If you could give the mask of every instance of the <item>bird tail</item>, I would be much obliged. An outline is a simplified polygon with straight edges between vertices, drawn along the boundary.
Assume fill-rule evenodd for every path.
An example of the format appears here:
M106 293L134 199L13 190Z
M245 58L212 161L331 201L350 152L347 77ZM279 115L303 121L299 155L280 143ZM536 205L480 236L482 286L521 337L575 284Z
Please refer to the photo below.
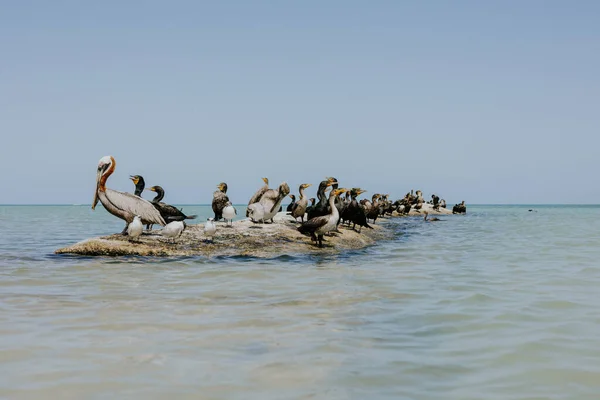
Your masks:
M188 217L187 215L185 219L196 219L197 217L197 215L189 215Z

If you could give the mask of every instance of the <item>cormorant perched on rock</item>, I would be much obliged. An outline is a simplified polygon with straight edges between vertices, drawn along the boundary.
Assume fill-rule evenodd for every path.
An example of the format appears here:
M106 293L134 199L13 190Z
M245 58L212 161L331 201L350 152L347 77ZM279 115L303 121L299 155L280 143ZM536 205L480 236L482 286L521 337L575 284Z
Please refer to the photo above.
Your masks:
M282 182L278 188L279 189L270 189L265 192L262 196L259 202L263 207L264 211L264 220L266 221L270 219L273 223L273 218L280 208L282 200L289 194L290 190L289 186L286 182Z
M331 231L335 230L339 219L339 213L335 205L335 198L346 190L344 187L339 189L333 189L329 197L330 212L326 215L315 217L302 224L298 229L298 231L304 234L310 234L313 241L318 242L318 247L323 247L322 242L324 234Z
M165 192L161 186L153 186L145 190L151 191L157 193L155 197L151 202L154 207L158 210L163 218L167 224L174 221L182 221L186 219L194 219L198 216L194 215L186 216L182 211L171 205L165 203L160 201L164 198ZM152 229L152 224L147 225L147 229Z
M229 201L229 199L226 193L228 188L226 183L222 182L217 185L218 190L213 193L212 208L214 212L215 217L214 218L215 221L219 221L222 217L223 210Z
M135 186L134 196L135 195L142 197L142 193L145 187L145 182L143 177L139 175L133 175L135 176L130 176L130 178L133 182Z
M325 180L320 182L317 192L317 196L318 202L314 206L310 208L308 215L309 220L316 217L326 215L328 214L328 202L327 198L325 194L326 189L334 183L333 178L328 178Z
M432 198L433 208L435 210L439 210L439 203L440 199L438 195L432 194Z
M347 221L354 224L352 228L353 230L358 223L359 227L359 233L363 226L368 228L373 229L367 222L366 213L364 207L357 201L357 197L361 194L367 192L358 188L353 188L350 193L351 197L351 201L345 209L343 218Z
M304 190L312 185L307 183L299 185L299 193L300 197L299 200L294 203L291 211L291 215L296 219L299 217L301 218L301 222L304 222L304 217L308 204L308 200L304 194Z
M310 205L308 205L306 209L306 213L310 213L310 210L314 207L316 200L315 198L311 198L309 199Z
M248 203L248 205L250 205L259 202L261 198L268 189L269 191L269 182L268 178L264 177L262 179L265 184L265 185L258 189L256 193L252 196ZM249 217L249 212L250 211L246 210L246 217Z
M374 224L380 213L378 198L379 199L381 195L376 193L372 196L371 207L369 211L367 213L367 220L372 219Z
M291 212L293 208L296 201L296 198L294 194L290 194L289 197L291 198L291 202L288 205L286 209L286 212Z

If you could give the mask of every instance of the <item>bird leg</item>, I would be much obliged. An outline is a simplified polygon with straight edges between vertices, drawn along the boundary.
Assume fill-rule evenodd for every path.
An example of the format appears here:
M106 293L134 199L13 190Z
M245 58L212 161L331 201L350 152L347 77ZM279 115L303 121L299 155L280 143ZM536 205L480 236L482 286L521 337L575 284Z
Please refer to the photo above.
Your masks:
M120 234L125 236L128 235L127 230L127 229L129 225L129 223L126 223L125 227L124 228Z
M322 244L323 239L323 235L318 235L318 244L319 248L322 248L323 246L323 242Z

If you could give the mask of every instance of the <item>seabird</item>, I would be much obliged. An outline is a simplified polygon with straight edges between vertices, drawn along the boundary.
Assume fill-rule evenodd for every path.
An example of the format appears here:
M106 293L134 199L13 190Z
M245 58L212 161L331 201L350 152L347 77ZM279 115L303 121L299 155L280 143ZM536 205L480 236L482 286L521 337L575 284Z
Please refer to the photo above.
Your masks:
M270 220L273 222L273 217L277 213L284 198L289 194L290 190L289 186L286 182L282 182L277 189L270 189L265 192L261 198L259 202L264 208L264 217L263 217L265 221Z
M333 178L328 178L320 182L317 192L317 196L318 202L308 210L308 218L309 220L315 217L326 215L328 214L328 210L327 197L325 194L326 189L334 183Z
M100 200L105 209L110 213L117 217L126 221L128 225L133 221L135 216L139 216L143 224L159 224L162 226L166 225L165 221L156 208L148 201L138 196L128 193L121 192L106 188L106 182L109 176L114 172L116 165L115 157L109 156L105 156L100 159L97 170L96 189L92 205L93 211ZM122 234L128 232L125 228Z
M247 207L247 215L254 223L260 222L264 223L264 209L262 205L262 204L257 202L252 204Z
M366 213L363 205L357 201L357 197L361 194L367 192L359 188L353 188L351 191L351 200L350 202L344 211L344 218L348 221L354 224L352 228L353 230L358 223L359 227L359 233L363 226L368 228L373 229L368 223Z
M228 188L226 183L222 182L217 185L218 190L213 193L212 208L215 215L214 220L219 221L223 217L222 212L223 214L223 209L229 201L228 195L227 197L226 193Z
M425 214L424 221L427 222L441 221L442 220L436 217L432 217L431 219L428 219L428 217L429 213L426 211L423 213Z
M161 235L174 240L174 239L179 237L185 229L186 225L184 221L175 221L168 223L161 231Z
M329 197L330 213L326 215L313 218L302 224L298 229L298 231L305 234L308 233L311 235L311 239L316 242L318 241L318 246L323 248L322 242L324 234L329 232L335 230L339 219L339 213L335 205L335 198L340 194L347 190L344 188L332 190Z
M143 228L143 226L140 215L136 215L131 223L128 224L127 229L127 233L131 241L132 240L137 238L142 234Z
M248 203L248 206L255 203L259 202L261 198L268 189L269 191L269 182L268 178L264 177L262 179L265 184L265 185L258 189L256 193L252 196ZM247 209L246 213L246 217L249 217L249 213Z
M145 187L145 182L143 177L139 175L132 175L134 176L130 176L130 178L133 182L135 186L134 196L135 195L142 197L142 193Z
M194 219L198 216L194 215L186 216L182 211L171 205L165 203L160 201L164 198L165 193L164 189L160 186L152 186L152 187L145 189L156 193L156 195L151 202L155 208L159 211L165 222L169 223L175 221L182 221L186 219ZM146 229L151 229L153 225L149 224Z
M234 219L237 214L237 210L235 209L230 201L228 201L223 209L223 217L226 221L227 222L231 222L231 227L232 225L232 220Z
M210 239L211 243L216 232L216 225L213 218L208 218L206 223L204 227L204 235Z
M299 193L300 197L298 201L294 203L291 211L291 215L296 219L300 216L302 224L304 221L304 217L308 204L308 200L305 195L304 192L305 189L311 186L311 184L305 183L299 186Z

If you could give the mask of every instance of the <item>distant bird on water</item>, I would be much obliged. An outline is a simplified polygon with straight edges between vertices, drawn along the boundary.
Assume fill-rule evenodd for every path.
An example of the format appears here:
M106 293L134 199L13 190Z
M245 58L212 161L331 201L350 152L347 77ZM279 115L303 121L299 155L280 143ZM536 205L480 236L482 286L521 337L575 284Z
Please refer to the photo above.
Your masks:
M130 222L127 228L127 233L130 239L130 240L137 239L142 233L143 229L143 225L140 216L136 215L131 223Z
M133 221L136 215L140 217L142 224L159 224L162 226L167 225L157 209L148 201L138 196L128 193L121 192L106 188L106 182L108 178L114 171L116 167L116 162L113 156L105 156L100 159L97 169L96 188L92 204L92 209L94 210L99 200L106 210L113 215L126 221L128 225ZM126 235L127 229L125 228L121 233Z

